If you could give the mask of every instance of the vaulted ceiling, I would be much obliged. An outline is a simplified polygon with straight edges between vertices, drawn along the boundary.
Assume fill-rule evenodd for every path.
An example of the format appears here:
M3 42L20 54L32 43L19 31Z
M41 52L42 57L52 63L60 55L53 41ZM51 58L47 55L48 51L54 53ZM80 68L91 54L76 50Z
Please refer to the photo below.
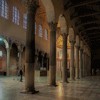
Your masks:
M68 10L70 18L70 19L72 23L73 23L75 28L78 32L79 35L83 37L90 47L92 49L96 49L100 48L100 0L65 0L64 6L64 10L67 12Z

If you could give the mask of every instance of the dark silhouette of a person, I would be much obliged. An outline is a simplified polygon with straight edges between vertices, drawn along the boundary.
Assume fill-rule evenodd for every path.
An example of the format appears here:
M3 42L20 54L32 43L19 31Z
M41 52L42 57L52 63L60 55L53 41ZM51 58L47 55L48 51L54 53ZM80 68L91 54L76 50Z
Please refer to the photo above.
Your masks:
M21 68L19 72L20 76L20 82L22 82L23 78L23 72Z

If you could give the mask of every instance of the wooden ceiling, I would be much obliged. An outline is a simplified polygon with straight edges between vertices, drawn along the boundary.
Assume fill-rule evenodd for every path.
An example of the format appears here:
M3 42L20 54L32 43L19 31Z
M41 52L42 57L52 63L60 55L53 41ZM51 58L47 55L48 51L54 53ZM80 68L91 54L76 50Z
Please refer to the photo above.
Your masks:
M83 37L90 47L92 49L96 49L100 48L100 0L65 0L64 9L65 11L69 11L71 13L69 14L71 22L74 23L74 26L77 30L79 35Z

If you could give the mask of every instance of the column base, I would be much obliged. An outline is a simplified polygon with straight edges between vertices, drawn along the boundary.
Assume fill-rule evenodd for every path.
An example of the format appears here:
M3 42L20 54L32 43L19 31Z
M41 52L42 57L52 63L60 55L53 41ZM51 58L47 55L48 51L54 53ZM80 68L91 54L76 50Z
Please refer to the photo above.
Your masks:
M79 78L74 79L77 81L81 79Z
M67 80L62 81L64 80L60 81L63 83L69 83L69 81Z
M59 86L55 83L56 84L49 84L49 86L53 86L55 87Z
M57 87L59 85L56 84L54 85L48 85L51 86Z
M27 94L35 94L40 92L35 90L31 91L29 91L25 90L20 93Z
M70 81L65 82L61 81L60 83L64 85L68 84L69 82Z
M75 81L76 80L72 78L68 79L71 81Z
M75 79L75 80L79 80L81 78L78 77L76 78Z

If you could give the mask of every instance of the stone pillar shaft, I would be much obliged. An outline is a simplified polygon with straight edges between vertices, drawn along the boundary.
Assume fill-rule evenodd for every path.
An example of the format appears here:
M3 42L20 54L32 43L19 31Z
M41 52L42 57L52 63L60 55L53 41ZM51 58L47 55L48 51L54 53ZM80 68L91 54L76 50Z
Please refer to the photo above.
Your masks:
M86 55L85 67L85 76L87 76L88 72L88 57L86 53L85 57Z
M7 50L7 65L6 63L7 67L7 76L9 76L10 72L9 74L10 68L10 48L5 49Z
M62 81L64 82L68 82L67 79L67 36L64 32L63 37L63 57L62 60L63 58L62 64L63 62L62 71Z
M75 79L75 74L74 61L74 46L75 42L73 41L70 42L71 47L70 56L71 56L70 61L70 79L73 80Z
M50 85L51 85L55 86L56 84L56 24L52 22L50 24L49 22L50 30L50 62L49 75L49 81Z
M80 49L80 68L79 66L80 70L80 78L84 77L83 76L83 56L82 58L83 51L84 50Z
M86 56L84 51L83 54L83 77L85 77L85 73L86 61Z
M21 52L18 47L18 67L21 68L22 66L22 57Z
M90 74L88 75L91 75L91 57L89 55L89 67L90 71L89 72Z
M18 56L19 60L18 58L18 64L19 68L22 68L22 55L23 49L23 45L21 44L19 45L18 43Z
M34 92L35 91L34 82L35 78L34 80L34 73L35 59L35 16L38 5L37 7L36 2L32 1L34 2L28 4L27 7L28 5L27 9L28 7L27 23L27 27L26 38L26 45L25 58L26 62L25 67L25 85L26 91ZM31 2L30 0L29 2Z
M76 46L76 60L75 73L75 78L78 79L79 79L79 46Z
M6 62L7 68L7 76L11 75L10 74L10 53L12 45L12 42L9 38L8 41L9 46L10 47L6 48L7 58L7 64Z
M87 54L85 52L85 62L84 71L84 75L87 76Z

